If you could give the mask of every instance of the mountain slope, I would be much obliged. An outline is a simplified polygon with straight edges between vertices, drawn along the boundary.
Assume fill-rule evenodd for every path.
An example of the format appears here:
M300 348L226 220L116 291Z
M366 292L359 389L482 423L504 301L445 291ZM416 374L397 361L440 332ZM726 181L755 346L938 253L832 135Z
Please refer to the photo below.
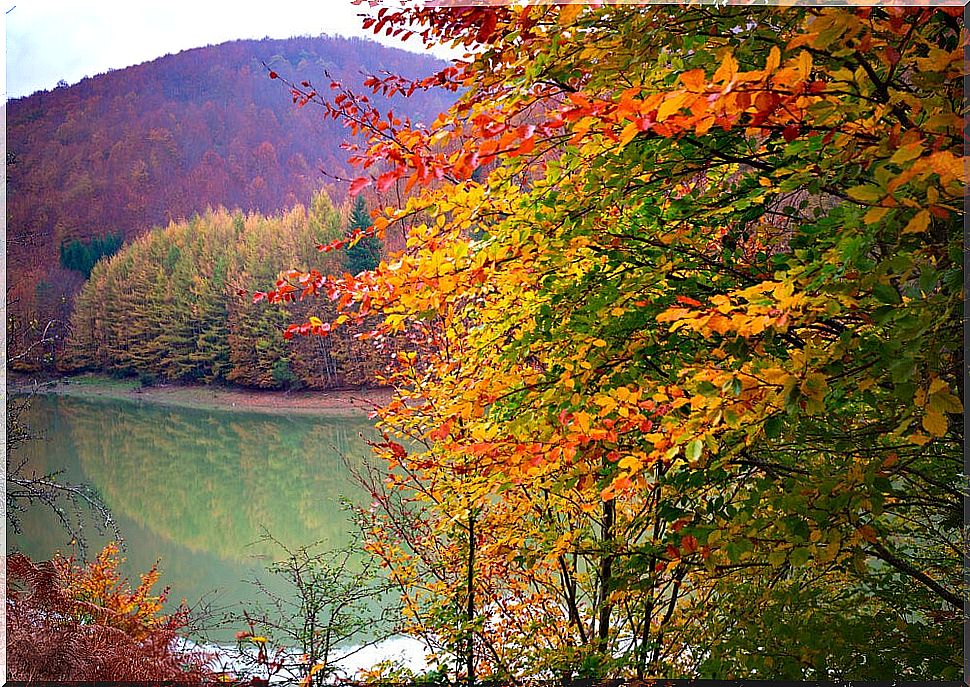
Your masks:
M8 103L7 203L9 343L12 351L32 338L29 322L65 321L82 275L58 266L59 246L69 241L114 234L130 239L152 228L217 206L269 213L309 201L313 192L328 183L328 175L347 176L346 153L340 146L349 134L339 123L324 119L319 107L296 108L282 80L268 79L266 66L295 81L307 79L325 88L331 77L352 86L361 84L363 75L385 70L413 77L429 75L444 64L433 58L390 48L362 39L304 37L285 40L245 40L190 50ZM394 102L395 112L428 122L450 103L443 96L417 93L412 98ZM344 189L331 186L329 193L339 203Z

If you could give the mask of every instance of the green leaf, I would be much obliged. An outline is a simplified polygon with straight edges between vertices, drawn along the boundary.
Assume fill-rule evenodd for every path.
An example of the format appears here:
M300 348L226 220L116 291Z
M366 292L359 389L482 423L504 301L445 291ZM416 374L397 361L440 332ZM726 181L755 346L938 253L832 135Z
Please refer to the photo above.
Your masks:
M765 421L764 427L766 435L770 438L777 438L781 433L784 423L784 419L779 415L773 415Z
M810 560L811 556L809 550L803 547L793 549L789 559L793 567L799 567L805 565Z
M882 284L876 284L872 290L873 295L882 303L893 304L897 304L901 303L901 299L900 295L896 289L890 285Z
M685 452L685 457L690 461L696 460L701 456L703 449L703 442L699 439L695 439L688 443Z
M862 202L869 203L874 203L880 201L884 195L884 191L878 187L873 185L861 185L850 188L846 192L849 197Z

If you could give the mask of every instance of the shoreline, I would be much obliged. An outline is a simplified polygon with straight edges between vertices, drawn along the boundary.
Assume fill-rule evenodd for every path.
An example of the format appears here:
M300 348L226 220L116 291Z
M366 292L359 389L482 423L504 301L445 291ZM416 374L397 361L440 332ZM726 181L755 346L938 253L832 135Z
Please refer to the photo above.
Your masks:
M38 394L66 395L87 398L104 398L199 409L284 415L306 415L340 417L367 417L376 407L390 400L392 390L385 388L372 388L324 391L289 391L241 389L200 385L170 383L149 387L142 387L135 381L90 374L41 380L32 379L30 375L6 371L6 389L8 394L29 392L35 389Z

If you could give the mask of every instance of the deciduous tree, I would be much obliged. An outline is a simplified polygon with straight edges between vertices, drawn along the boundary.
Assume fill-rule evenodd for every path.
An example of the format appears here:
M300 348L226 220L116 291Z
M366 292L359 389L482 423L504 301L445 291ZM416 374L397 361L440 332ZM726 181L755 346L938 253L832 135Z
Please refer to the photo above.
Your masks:
M373 76L366 84L385 95L441 86L465 91L458 104L426 128L385 116L338 86L332 102L310 89L294 92L369 137L351 193L404 181L417 194L374 218L375 235L408 225L408 248L368 272L336 279L294 270L266 295L281 303L324 292L358 317L381 315L380 335L407 335L411 345L388 375L398 394L380 413L393 493L370 546L401 582L417 631L438 635L447 650L469 626L477 633L481 671L498 675L603 675L821 678L950 677L957 675L963 586L960 464L963 353L960 333L965 33L958 8L687 8L593 5L381 9L368 27L476 48L468 59L422 81ZM475 596L486 611L476 618L460 611L469 550L463 523L475 512ZM800 629L797 649L785 631L772 636L771 623ZM330 328L310 321L290 331L324 335ZM865 631L893 617L893 630Z

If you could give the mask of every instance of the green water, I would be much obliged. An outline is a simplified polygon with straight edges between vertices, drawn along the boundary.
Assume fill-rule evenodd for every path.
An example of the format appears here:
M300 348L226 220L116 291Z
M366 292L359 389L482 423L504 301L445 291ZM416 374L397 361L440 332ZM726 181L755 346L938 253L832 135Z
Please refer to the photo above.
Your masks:
M56 396L36 396L25 418L33 431L44 438L25 445L12 459L14 465L26 456L29 466L39 474L62 469L62 481L83 482L93 486L116 520L125 541L125 572L134 580L160 558L161 586L171 586L170 604L185 599L192 607L205 597L215 607L230 607L255 596L255 586L245 582L261 572L267 557L281 558L281 551L260 540L264 529L291 548L326 539L327 546L338 547L349 541L350 524L339 503L342 497L361 504L367 497L352 481L347 464L360 466L369 451L361 435L374 438L374 429L367 419L295 417L163 407L122 401ZM71 554L67 534L45 507L34 507L22 516L22 535L7 528L7 549L24 551L37 559L50 557L57 550ZM99 536L90 525L86 529L90 552L97 552L110 537ZM284 583L264 577L271 589L285 591ZM231 636L230 629L210 635L214 639Z

